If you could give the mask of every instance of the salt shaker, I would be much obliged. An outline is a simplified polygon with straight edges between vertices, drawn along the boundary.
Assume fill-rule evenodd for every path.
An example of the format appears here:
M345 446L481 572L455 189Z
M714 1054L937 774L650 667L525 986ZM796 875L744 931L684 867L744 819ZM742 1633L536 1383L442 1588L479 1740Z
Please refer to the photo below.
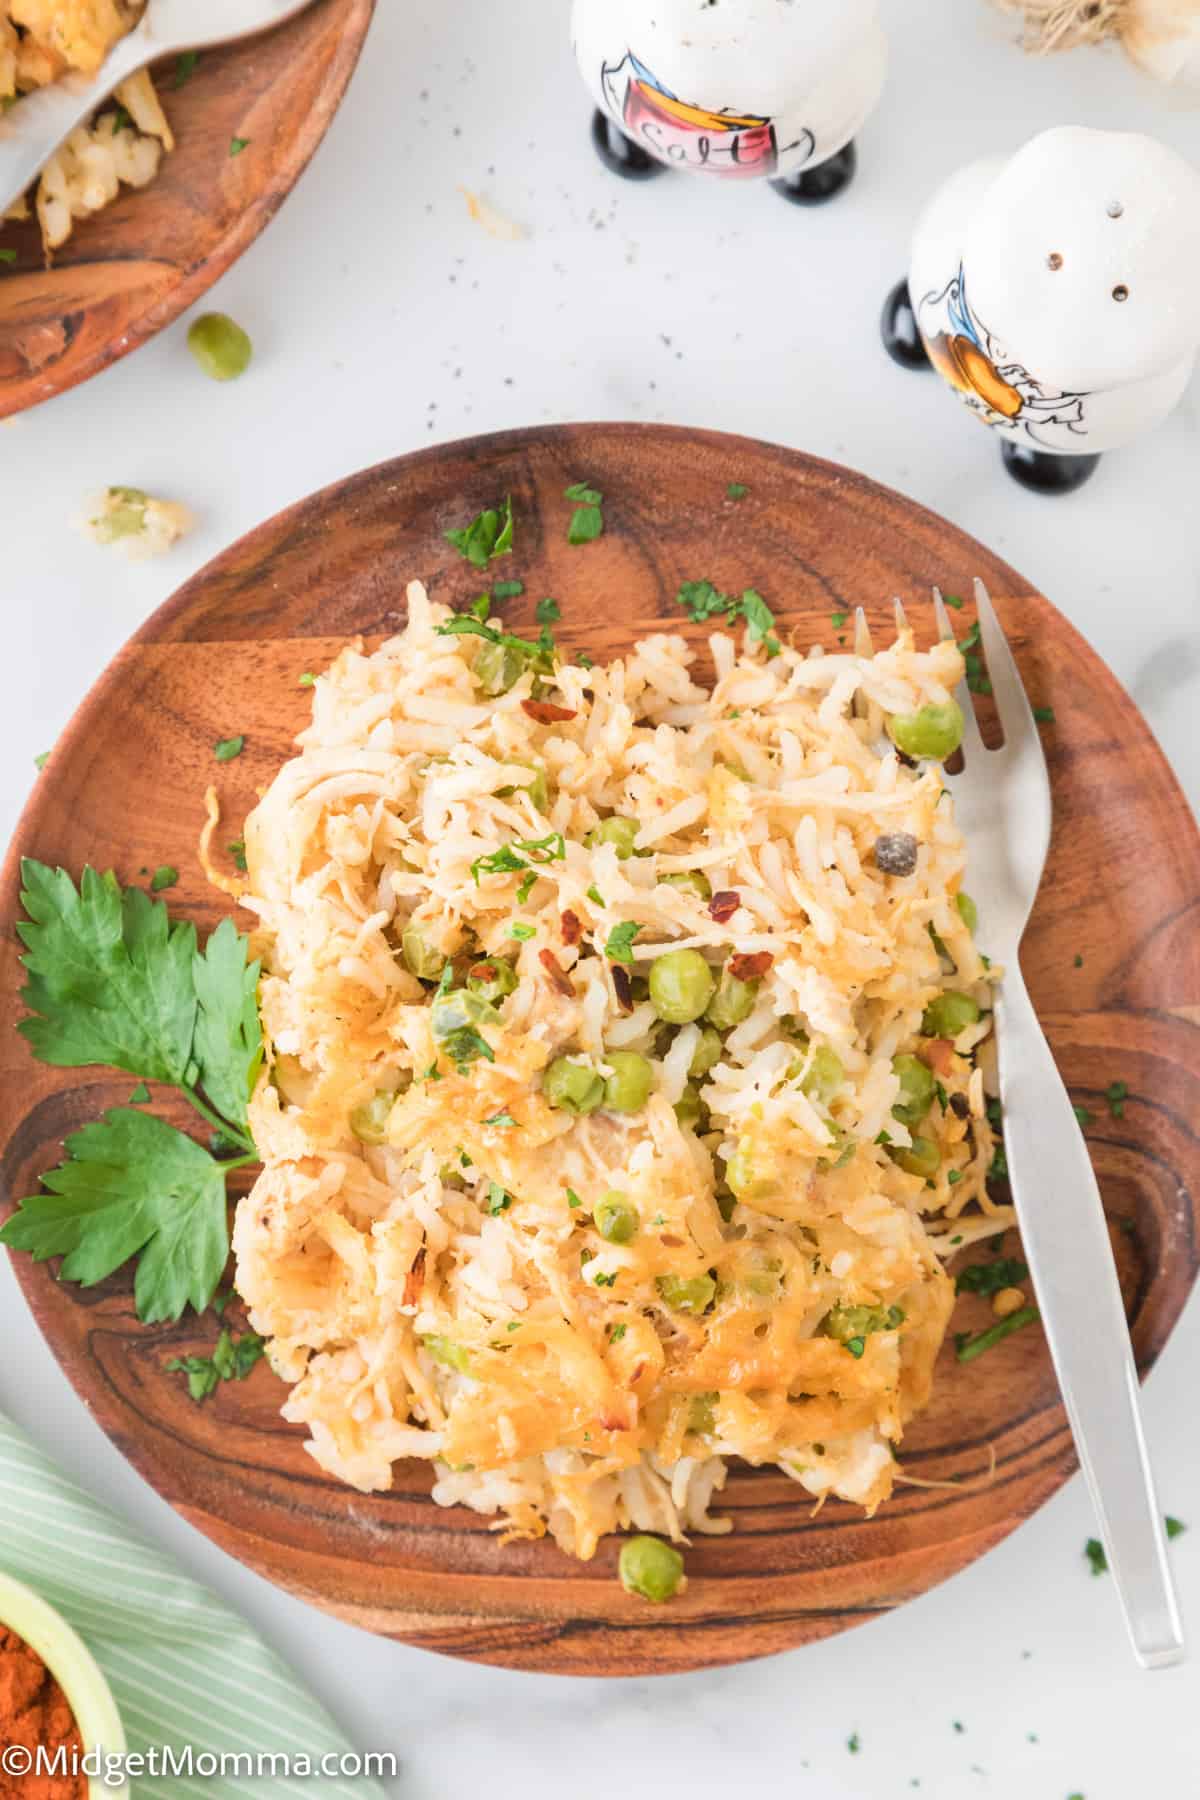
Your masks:
M643 179L670 169L720 175L732 179L766 179L788 200L807 205L830 199L848 184L856 168L855 136L879 99L885 77L887 46L874 0L692 0L575 0L572 25L575 54L597 105L592 127L595 146L607 167L626 178Z
M935 194L914 232L909 277L889 294L881 325L886 349L903 366L932 366L976 415L999 433L1006 467L1018 481L1042 492L1068 492L1081 486L1094 472L1102 452L1122 446L1163 420L1183 395L1200 345L1200 175L1178 153L1143 135L1067 127L1044 131L1011 157L977 161L960 170Z

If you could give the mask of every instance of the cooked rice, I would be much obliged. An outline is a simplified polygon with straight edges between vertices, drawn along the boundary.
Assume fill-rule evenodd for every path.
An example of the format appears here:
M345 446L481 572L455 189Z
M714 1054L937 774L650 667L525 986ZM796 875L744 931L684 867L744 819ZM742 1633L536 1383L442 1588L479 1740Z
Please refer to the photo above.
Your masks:
M362 1490L388 1489L398 1458L435 1462L434 1500L492 1514L510 1534L550 1532L567 1552L590 1558L601 1535L630 1524L675 1538L729 1527L710 1512L731 1457L778 1466L808 1492L876 1507L891 1491L903 1427L925 1403L954 1296L941 1256L1010 1222L984 1187L993 1147L972 1057L977 1028L951 1042L920 1037L923 1009L949 984L989 1005L992 979L955 904L966 856L939 766L907 766L886 738L886 717L947 700L963 666L953 642L919 653L908 634L876 657L739 648L725 633L710 639L717 685L700 687L684 637L652 635L607 667L559 662L545 691L568 717L539 723L531 670L493 699L472 674L480 639L437 632L452 615L412 585L406 630L372 654L353 644L315 684L312 725L246 824L246 906L257 916L269 1068L252 1101L252 1127L265 1167L236 1220L237 1284L290 1392L283 1416L306 1426L318 1465ZM752 1012L726 1034L720 1060L700 1081L701 1134L675 1116L699 1030L662 1026L638 983L659 954L696 946L717 970L731 952L768 954ZM400 954L406 926L461 974L482 959L509 958L520 980L480 1031L491 1053L458 1070L433 1037L431 995ZM656 1088L642 1111L574 1116L546 1104L541 1073L565 1052L604 1074L617 1046L652 1059ZM935 1061L941 1090L922 1131L942 1154L933 1182L903 1171L889 1153L911 1141L897 1118L894 1055L914 1050ZM476 858L561 832L563 857L525 871L471 874ZM591 1211L610 1188L636 1205L640 1227L628 1243L605 1241ZM667 1305L658 1279L712 1276L716 1297L700 1317ZM875 839L901 830L921 846L912 876L885 875L874 864ZM622 921L639 924L624 1010L605 942ZM663 878L697 869L741 904L720 924L703 897ZM583 840L613 813L641 821L638 855ZM385 1142L361 1143L350 1119L382 1093ZM844 1074L830 1093L806 1079L817 1050L834 1051ZM874 1309L852 1346L830 1332L838 1308ZM738 1157L737 1201L724 1176Z

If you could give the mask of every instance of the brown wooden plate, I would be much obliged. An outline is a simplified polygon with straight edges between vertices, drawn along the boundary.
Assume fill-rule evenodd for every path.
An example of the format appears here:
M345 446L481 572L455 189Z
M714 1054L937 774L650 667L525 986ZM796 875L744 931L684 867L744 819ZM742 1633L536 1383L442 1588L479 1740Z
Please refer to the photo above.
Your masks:
M835 645L838 615L863 602L883 635L896 593L931 635L930 584L964 595L980 574L996 599L1034 700L1057 715L1045 729L1056 802L1054 853L1023 959L1031 988L1073 1093L1095 1116L1088 1130L1120 1259L1139 1366L1146 1371L1164 1344L1198 1271L1196 1191L1200 1185L1200 841L1184 799L1137 710L1080 636L1020 576L945 522L845 469L749 440L638 424L542 428L428 450L370 470L295 506L229 549L158 612L103 675L52 752L3 870L0 1065L0 1173L6 1205L33 1190L70 1129L130 1095L132 1080L37 1065L14 1029L21 979L14 925L22 853L78 871L87 860L133 882L165 862L183 871L169 904L208 930L227 909L196 863L204 787L219 784L230 841L309 714L301 673L323 667L350 634L390 634L402 617L405 580L420 575L437 597L463 604L485 584L441 535L511 493L516 514L516 555L495 568L525 581L525 596L504 611L520 631L543 595L561 600L563 640L605 658L648 628L686 624L673 599L681 580L707 576L728 591L755 585L800 637ZM50 1346L98 1421L154 1488L225 1549L290 1590L376 1632L465 1657L523 1668L609 1675L683 1670L756 1656L831 1634L921 1593L998 1542L1063 1483L1075 1461L1041 1332L1029 1329L967 1366L944 1353L934 1400L903 1446L908 1473L961 1487L902 1487L873 1520L836 1501L817 1513L785 1477L736 1467L726 1492L735 1532L692 1546L686 1596L657 1610L625 1595L615 1577L616 1541L583 1566L545 1542L502 1547L481 1517L431 1503L425 1466L398 1465L394 1492L364 1497L324 1476L277 1413L285 1391L265 1365L198 1406L162 1364L170 1355L212 1351L214 1319L140 1327L124 1275L86 1292L19 1256L17 1273ZM585 479L604 491L606 534L588 547L568 547L566 486ZM214 741L242 731L247 747L235 762L215 763ZM1114 1078L1129 1084L1123 1118L1112 1118L1102 1095ZM964 1300L957 1326L983 1323L984 1302Z
M183 87L173 85L174 59L159 67L157 84L177 141L152 184L141 191L122 190L118 200L91 219L76 222L74 233L46 269L36 221L0 226L0 241L18 252L16 263L0 271L0 418L12 415L87 379L144 342L195 302L248 247L289 194L327 129L350 81L373 13L376 0L322 0L275 31L204 54ZM249 139L248 150L232 158L228 147L235 136Z

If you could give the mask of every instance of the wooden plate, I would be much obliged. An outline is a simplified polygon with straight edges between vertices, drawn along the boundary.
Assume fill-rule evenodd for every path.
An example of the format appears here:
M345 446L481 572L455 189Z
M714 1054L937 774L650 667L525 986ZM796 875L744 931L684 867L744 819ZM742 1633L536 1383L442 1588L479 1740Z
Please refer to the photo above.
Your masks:
M834 645L833 616L863 600L883 630L895 593L930 633L929 585L966 595L978 573L994 594L1036 703L1054 705L1057 723L1045 729L1057 800L1054 854L1024 959L1031 987L1074 1095L1096 1115L1088 1132L1114 1229L1139 1363L1146 1370L1166 1341L1198 1270L1196 1196L1200 1180L1200 843L1186 804L1138 712L1086 644L1015 572L941 520L847 470L748 440L647 426L602 425L528 431L430 450L378 467L301 503L236 544L159 611L105 672L55 749L18 830L3 876L0 1003L8 1020L19 1011L15 910L21 853L78 871L87 859L131 882L164 862L184 872L168 900L207 930L225 909L196 866L204 787L219 783L231 840L309 713L299 675L323 666L349 634L389 634L401 620L405 579L421 575L439 598L464 603L483 583L441 535L511 492L517 517L517 554L497 569L525 580L525 597L505 612L520 630L547 593L563 603L563 638L601 658L622 649L634 633L683 619L672 601L681 580L708 576L728 591L754 584L802 635ZM591 1565L573 1563L548 1542L502 1548L481 1517L432 1504L425 1467L398 1466L394 1492L364 1497L324 1477L277 1413L285 1391L265 1366L197 1407L162 1365L169 1355L212 1350L213 1318L152 1330L137 1325L124 1276L85 1292L18 1257L18 1274L50 1346L103 1427L155 1489L223 1547L269 1578L369 1629L464 1657L530 1669L610 1675L673 1671L757 1656L839 1631L924 1591L994 1545L1062 1484L1075 1463L1041 1334L1030 1329L968 1366L944 1354L934 1402L904 1445L908 1472L962 1488L904 1488L873 1520L837 1502L816 1515L785 1477L738 1469L726 1492L736 1531L691 1548L687 1596L659 1610L624 1596L610 1539ZM0 1034L0 1177L7 1203L33 1189L69 1130L130 1093L131 1079L44 1068L10 1028ZM605 492L606 535L590 547L568 547L566 485L585 478ZM236 762L216 764L213 741L242 731L248 744ZM1111 1118L1102 1095L1115 1078L1131 1090L1122 1119ZM968 1301L955 1325L980 1324L984 1303ZM725 497L730 480L749 488L741 502Z
M18 251L18 262L0 272L0 418L19 412L97 373L156 333L196 301L252 242L291 191L328 127L354 71L376 0L322 0L276 31L203 55L185 86L173 87L174 58L160 68L158 87L178 143L145 190L127 191L93 219L80 222L47 271L36 221L0 226L0 240ZM234 159L228 150L234 136L250 139L250 148Z

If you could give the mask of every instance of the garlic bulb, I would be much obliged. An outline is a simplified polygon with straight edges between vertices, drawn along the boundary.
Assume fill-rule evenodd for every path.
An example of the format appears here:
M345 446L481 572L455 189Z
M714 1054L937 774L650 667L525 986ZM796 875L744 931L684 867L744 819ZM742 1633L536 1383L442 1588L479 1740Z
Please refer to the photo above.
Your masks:
M1019 14L1024 22L1026 48L1036 52L1060 51L1116 37L1132 60L1143 70L1162 81L1200 89L1200 0L997 0L1003 10Z

